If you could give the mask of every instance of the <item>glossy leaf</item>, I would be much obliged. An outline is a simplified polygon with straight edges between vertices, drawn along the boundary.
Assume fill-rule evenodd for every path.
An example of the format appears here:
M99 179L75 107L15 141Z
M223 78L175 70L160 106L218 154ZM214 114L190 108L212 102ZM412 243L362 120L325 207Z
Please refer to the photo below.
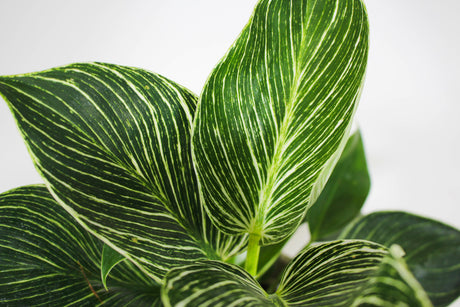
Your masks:
M232 253L238 252L244 245L244 238L230 238L219 233L203 213L199 199L197 181L192 165L190 147L190 130L197 98L187 90L158 75L139 69L100 63L84 64L74 64L37 73L0 78L0 90L10 106L36 166L56 200L86 228L119 253L134 262L159 282L167 269L194 259L227 257Z
M366 12L361 0L311 1L261 0L257 6L251 19L231 48L211 74L201 94L193 130L193 153L206 207L214 223L225 232L233 234L247 233L260 235L264 244L280 242L294 231L302 220L307 209L317 198L344 147L361 89L367 59L368 29Z
M306 249L289 264L284 273L278 290L273 294L267 294L253 278L239 267L216 261L204 261L171 270L165 277L165 283L162 289L162 299L166 306L322 306L359 306L364 302L368 303L380 295L394 306L430 306L422 289L416 282L394 251L390 253L383 246L369 241L350 240L315 244ZM374 304L374 306L389 306L384 304ZM421 303L420 305L409 305L414 302Z
M83 229L65 210L56 203L44 186L29 186L12 190L0 195L0 273L0 305L13 306L37 306L41 305L54 306L94 306L104 302L104 306L112 306L111 302L137 303L131 306L147 305L152 306L161 306L159 286L128 262L121 263L113 271L109 280L110 291L104 290L100 278L99 264L103 243Z
M403 259L404 251L397 245L393 245L390 249L390 254L384 257L376 273L371 277L366 286L363 287L351 306L389 306L431 307L433 306L424 290L409 270Z
M180 306L184 307L188 306L193 307L198 306L202 307L211 306L215 307L246 306L250 307L261 306L275 306L254 278L241 268L237 266L215 261L199 261L199 262L186 266L173 269L166 275L164 284L162 288L162 300L165 306Z
M398 244L403 248L406 254L404 259L408 266L427 293L434 306L447 306L460 295L460 231L437 221L403 212L376 212L360 218L345 229L341 236L342 238L371 240L387 246Z
M350 306L356 296L359 289L365 285L378 268L387 252L385 248L376 243L364 241L333 241L319 244L314 244L304 250L289 264L284 273L278 289L276 293L290 306Z
M311 241L315 241L333 233L337 232L358 216L370 189L370 181L361 134L358 130L350 137L344 150L339 160L318 199L307 212L306 218L310 231L311 237Z

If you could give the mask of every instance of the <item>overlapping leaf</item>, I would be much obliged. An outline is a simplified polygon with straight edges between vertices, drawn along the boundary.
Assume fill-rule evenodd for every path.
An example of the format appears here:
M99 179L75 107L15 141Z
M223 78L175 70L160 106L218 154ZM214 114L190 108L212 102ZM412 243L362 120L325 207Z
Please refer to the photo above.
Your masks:
M83 225L119 253L136 263L158 281L169 268L192 259L225 256L238 250L244 242L237 238L225 237L216 231L202 211L200 205L196 177L192 166L190 148L190 128L197 98L185 89L158 75L138 69L106 64L92 63L88 64L75 64L38 73L0 78L0 91L8 102L23 135L34 162L56 200Z
M356 131L348 140L344 150L340 158L320 195L316 201L307 212L305 219L308 223L310 231L310 243L319 239L332 236L336 238L344 227L359 214L369 191L370 185L370 177L368 172L364 149L360 131ZM277 244L265 246L261 248L258 272L258 276L264 273L276 260L280 254L283 247L290 237Z
M273 306L271 300L266 297L266 294L253 277L239 267L216 261L203 261L180 268L174 269L167 274L166 281L162 289L162 299L165 306L198 306L202 307L211 306L215 307L242 306L254 307L257 306Z
M460 295L460 231L451 227L436 221L403 212L376 212L363 217L354 222L341 234L342 238L371 240L389 247L393 244L398 244L403 248L406 254L404 259L408 266L427 293L432 302L436 306L447 306Z
M102 242L87 232L61 207L56 203L44 186L28 186L9 191L0 195L0 304L8 306L94 306L104 302L105 306L121 306L119 304L135 306L161 306L159 286L129 262L123 262L114 269L108 281L109 291L104 290L101 283L99 266L103 246Z
M326 236L340 231L359 214L370 189L370 177L368 172L363 143L360 132L358 130L350 137L344 150L339 160L320 195L316 201L308 211L306 217L310 231L311 237L311 241L315 241Z
M359 291L376 271L387 253L385 248L378 244L366 241L334 241L320 244L315 244L305 250L294 259L288 266L285 271L279 287L276 293L290 306L350 306Z
M389 252L383 246L369 241L349 240L351 241L336 241L313 245L302 252L286 268L278 290L273 294L267 294L254 279L239 267L215 261L203 261L183 267L175 268L166 275L166 281L162 289L162 299L166 306L329 306L360 306L364 303L376 306L388 306L383 303L389 302L395 306L430 306L426 295L405 266L399 256ZM382 295L383 299L377 301Z
M390 249L390 254L383 258L378 270L369 280L365 286L360 290L351 307L360 306L386 306L390 307L395 306L426 307L433 307L425 291L417 281L408 268L402 257L404 251L397 245L393 245Z
M194 156L207 210L213 218L213 222L226 232L234 234L249 233L262 236L262 240L265 244L278 242L293 232L303 218L308 205L315 201L326 181L344 145L361 88L367 58L368 30L366 13L361 0L301 1L275 0L262 0L258 4L250 21L234 44L209 77L201 96L194 124L193 140Z

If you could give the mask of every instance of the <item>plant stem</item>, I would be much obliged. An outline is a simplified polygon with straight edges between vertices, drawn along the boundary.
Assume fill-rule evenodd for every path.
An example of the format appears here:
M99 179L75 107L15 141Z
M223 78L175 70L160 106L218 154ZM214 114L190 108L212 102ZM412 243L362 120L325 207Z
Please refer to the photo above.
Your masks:
M253 276L256 276L257 273L259 256L260 248L259 244L260 236L259 234L255 234L251 233L249 236L247 255L245 265L245 270Z

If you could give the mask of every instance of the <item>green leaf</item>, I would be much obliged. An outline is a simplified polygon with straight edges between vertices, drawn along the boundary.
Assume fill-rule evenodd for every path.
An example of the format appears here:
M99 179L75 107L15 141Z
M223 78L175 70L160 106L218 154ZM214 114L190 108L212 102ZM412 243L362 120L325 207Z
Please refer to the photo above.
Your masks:
M199 261L193 264L173 269L166 275L164 284L161 291L162 300L165 306L188 306L193 307L198 306L202 307L209 306L217 307L236 306L246 306L250 307L257 306L275 306L254 278L241 268L237 266L215 261Z
M201 261L187 266L174 268L167 274L161 291L163 303L167 306L297 306L361 306L366 303L372 306L431 306L426 294L409 271L400 256L401 249L395 246L388 251L384 246L370 241L354 240L341 240L312 245L304 250L287 266L277 291L273 294L267 294L253 277L239 267L216 261Z
M302 252L289 264L284 273L279 287L276 292L281 299L286 302L288 306L350 306L359 291L376 271L387 253L384 247L376 243L365 241L333 241L324 243L311 245Z
M122 255L117 252L107 245L104 244L102 252L101 261L101 278L103 285L106 290L108 290L106 282L108 276L110 272L115 266L126 258Z
M404 252L399 245L393 245L390 249L390 254L383 258L383 260L374 276L371 277L366 286L362 288L351 306L384 306L388 307L397 306L424 307L431 307L433 306L424 290L409 270L402 257Z
M143 274L130 263L126 261L117 266L113 271L109 283L110 291L105 291L101 284L99 264L103 243L83 229L65 210L56 203L44 186L29 186L12 190L0 195L0 273L0 304L8 306L36 306L40 305L55 306L94 306L102 302L109 306L114 302L128 303L132 301L152 306L161 306L159 286Z
M206 208L214 222L223 231L233 234L249 233L261 236L264 245L279 242L292 233L302 221L308 206L316 200L344 147L361 89L366 65L368 42L368 28L366 12L360 0L311 1L263 0L258 4L250 21L234 44L209 77L201 95L193 129L193 153Z
M218 232L205 215L200 204L197 181L191 160L190 133L196 98L192 93L161 76L139 69L100 63L74 64L37 73L0 78L0 91L8 102L36 166L54 197L78 222L116 251L136 264L159 283L168 269L194 259L227 257L244 247L245 238L231 238Z
M318 199L307 212L306 218L310 231L311 237L311 241L316 241L326 236L339 231L355 218L359 214L370 189L370 181L361 134L358 130L350 137L344 150L338 162Z
M457 298L460 294L460 231L437 221L403 212L376 212L360 218L344 230L340 237L350 239L364 239L374 241L389 247L393 244L399 244L406 253L404 259L408 266L427 293L434 306L447 306Z

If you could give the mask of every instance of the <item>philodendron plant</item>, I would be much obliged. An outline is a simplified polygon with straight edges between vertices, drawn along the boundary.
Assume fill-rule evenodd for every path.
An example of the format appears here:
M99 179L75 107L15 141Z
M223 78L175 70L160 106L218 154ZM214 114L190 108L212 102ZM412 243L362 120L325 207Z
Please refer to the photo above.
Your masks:
M29 74L0 77L0 92L10 108L36 167L46 184L21 187L0 194L0 304L8 306L91 306L100 304L119 306L446 306L460 295L460 231L439 222L402 212L377 212L363 217L360 212L370 185L360 132L351 133L351 125L363 85L368 51L368 20L362 0L261 0L241 34L212 72L199 96L162 76L141 69L102 63L80 63ZM280 251L301 223L309 224L311 240L295 258L289 259Z

